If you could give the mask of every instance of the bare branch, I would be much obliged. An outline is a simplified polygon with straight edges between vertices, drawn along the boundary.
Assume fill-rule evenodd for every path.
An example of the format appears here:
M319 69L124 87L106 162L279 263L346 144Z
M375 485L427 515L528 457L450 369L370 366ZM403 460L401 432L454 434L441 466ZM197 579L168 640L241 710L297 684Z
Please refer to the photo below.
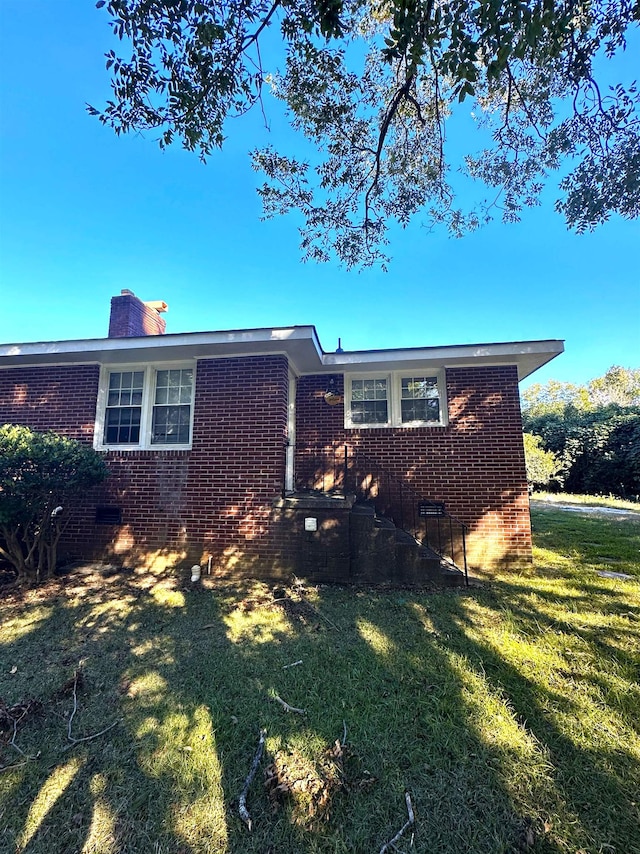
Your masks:
M76 744L89 741L99 737L103 735L115 727L121 721L117 720L107 727L96 733L84 737L78 738L73 737L71 733L73 719L76 713L78 705L77 696L77 689L79 676L81 672L77 667L74 673L73 694L73 709L68 721L67 733L67 737L71 744L66 746L64 750L70 749Z
M303 715L307 714L305 709L297 708L292 706L282 699L279 695L275 694L273 697L274 700L279 703L283 707L286 712L291 712Z
M526 100L522 94L515 78L513 75L509 64L507 63L506 68L509 78L518 96L521 105L526 114L530 124L540 139L544 142L546 138L543 133L540 132L536 121L530 110Z
M17 745L16 740L18 725L29 712L33 706L30 700L18 718L15 718L11 715L6 714L13 722L13 731L11 739L6 745L11 747L17 751L24 758L24 762L16 762L0 767L0 773L6 770L19 767L31 761L37 760L40 755L40 751L35 755L31 755L27 754ZM40 706L37 702L35 705Z
M408 815L408 819L402 827L390 841L384 844L380 850L379 854L386 854L386 852L395 847L396 844L407 830L415 824L415 819L411 799L409 793L405 792L405 798Z
M377 187L379 179L381 167L381 156L384 145L391 123L397 112L401 102L409 91L414 79L414 75L409 74L404 83L395 93L387 109L379 132L374 164L374 177L365 195L365 216L364 225L366 230L369 222L370 198L371 195Z
M249 773L245 781L244 786L239 798L238 810L241 818L247 826L250 832L252 829L252 821L246 806L246 802L248 791L258 769L263 753L266 734L266 730L261 730L259 736L259 740Z

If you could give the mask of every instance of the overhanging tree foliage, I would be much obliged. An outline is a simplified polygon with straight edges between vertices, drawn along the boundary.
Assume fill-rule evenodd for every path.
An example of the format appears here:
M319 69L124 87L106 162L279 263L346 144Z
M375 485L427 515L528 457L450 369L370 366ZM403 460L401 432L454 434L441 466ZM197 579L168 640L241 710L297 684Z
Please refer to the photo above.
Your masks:
M253 164L268 177L260 192L267 217L297 209L303 215L302 246L305 257L324 261L334 253L349 266L381 260L390 222L405 224L421 210L433 222L444 222L456 236L492 217L499 202L504 221L517 220L524 205L535 205L548 174L569 163L556 207L576 231L594 228L615 212L630 218L640 214L640 160L639 95L635 84L604 86L594 70L626 47L626 36L640 21L640 4L631 0L506 0L184 0L99 0L97 7L106 7L115 35L127 45L125 54L111 50L107 55L114 95L103 110L88 109L118 133L146 129L157 131L161 147L178 141L204 158L223 144L227 119L262 103L265 89L285 104L291 124L313 144L318 158L312 163L273 148L253 152ZM466 211L456 204L446 134L447 122L463 108L486 130L487 146L471 144L464 166L468 174L492 187L495 200Z
M56 567L58 543L70 516L68 503L83 490L103 481L109 473L103 458L90 447L52 432L40 433L23 426L5 425L0 427L0 555L12 565L21 581L41 581L50 575Z

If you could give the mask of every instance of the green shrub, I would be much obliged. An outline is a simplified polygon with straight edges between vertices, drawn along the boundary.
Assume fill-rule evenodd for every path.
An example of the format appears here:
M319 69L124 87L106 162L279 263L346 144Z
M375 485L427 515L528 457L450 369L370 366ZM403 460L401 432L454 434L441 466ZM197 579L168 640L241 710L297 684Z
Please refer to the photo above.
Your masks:
M69 501L81 491L103 481L108 476L108 470L102 457L90 447L52 432L36 432L27 427L7 424L0 427L0 555L12 564L21 581L39 582L49 576L56 567L58 542L70 518Z

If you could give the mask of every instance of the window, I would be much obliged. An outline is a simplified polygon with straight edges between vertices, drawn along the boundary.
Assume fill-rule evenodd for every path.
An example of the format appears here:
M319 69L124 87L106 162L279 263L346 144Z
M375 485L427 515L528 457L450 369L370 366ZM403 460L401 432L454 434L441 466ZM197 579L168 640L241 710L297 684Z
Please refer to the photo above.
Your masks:
M152 435L152 444L188 444L190 437L190 421L193 374L192 368L156 371L155 402L153 408Z
M387 378L375 378L373 379L353 379L351 385L351 420L353 424L388 424Z
M446 409L444 387L444 370L432 374L422 373L414 375L398 372L382 375L345 376L345 426L349 428L363 427L440 426L445 425Z
M193 366L153 366L118 369L103 369L98 404L94 447L101 448L146 448L189 447L191 440L193 389Z
M110 372L109 377L109 384L105 417L104 444L139 444L143 391L144 371L127 372Z
M438 384L438 376L420 376L418 377L404 377L400 378L401 396L401 422L405 424L415 422L440 422L440 408Z

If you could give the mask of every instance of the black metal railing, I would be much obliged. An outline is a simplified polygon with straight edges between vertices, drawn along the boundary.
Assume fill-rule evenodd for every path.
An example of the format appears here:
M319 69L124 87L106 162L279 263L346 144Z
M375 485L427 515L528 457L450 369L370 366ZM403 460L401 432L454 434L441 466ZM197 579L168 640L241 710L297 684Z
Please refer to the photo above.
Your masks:
M435 551L445 563L463 570L468 585L468 575L466 549L466 525L446 511L444 502L426 500L401 478L385 469L361 451L348 445L329 447L297 446L295 456L295 491L356 496L357 500L372 504L378 514L392 520L397 527L409 533L418 542Z

